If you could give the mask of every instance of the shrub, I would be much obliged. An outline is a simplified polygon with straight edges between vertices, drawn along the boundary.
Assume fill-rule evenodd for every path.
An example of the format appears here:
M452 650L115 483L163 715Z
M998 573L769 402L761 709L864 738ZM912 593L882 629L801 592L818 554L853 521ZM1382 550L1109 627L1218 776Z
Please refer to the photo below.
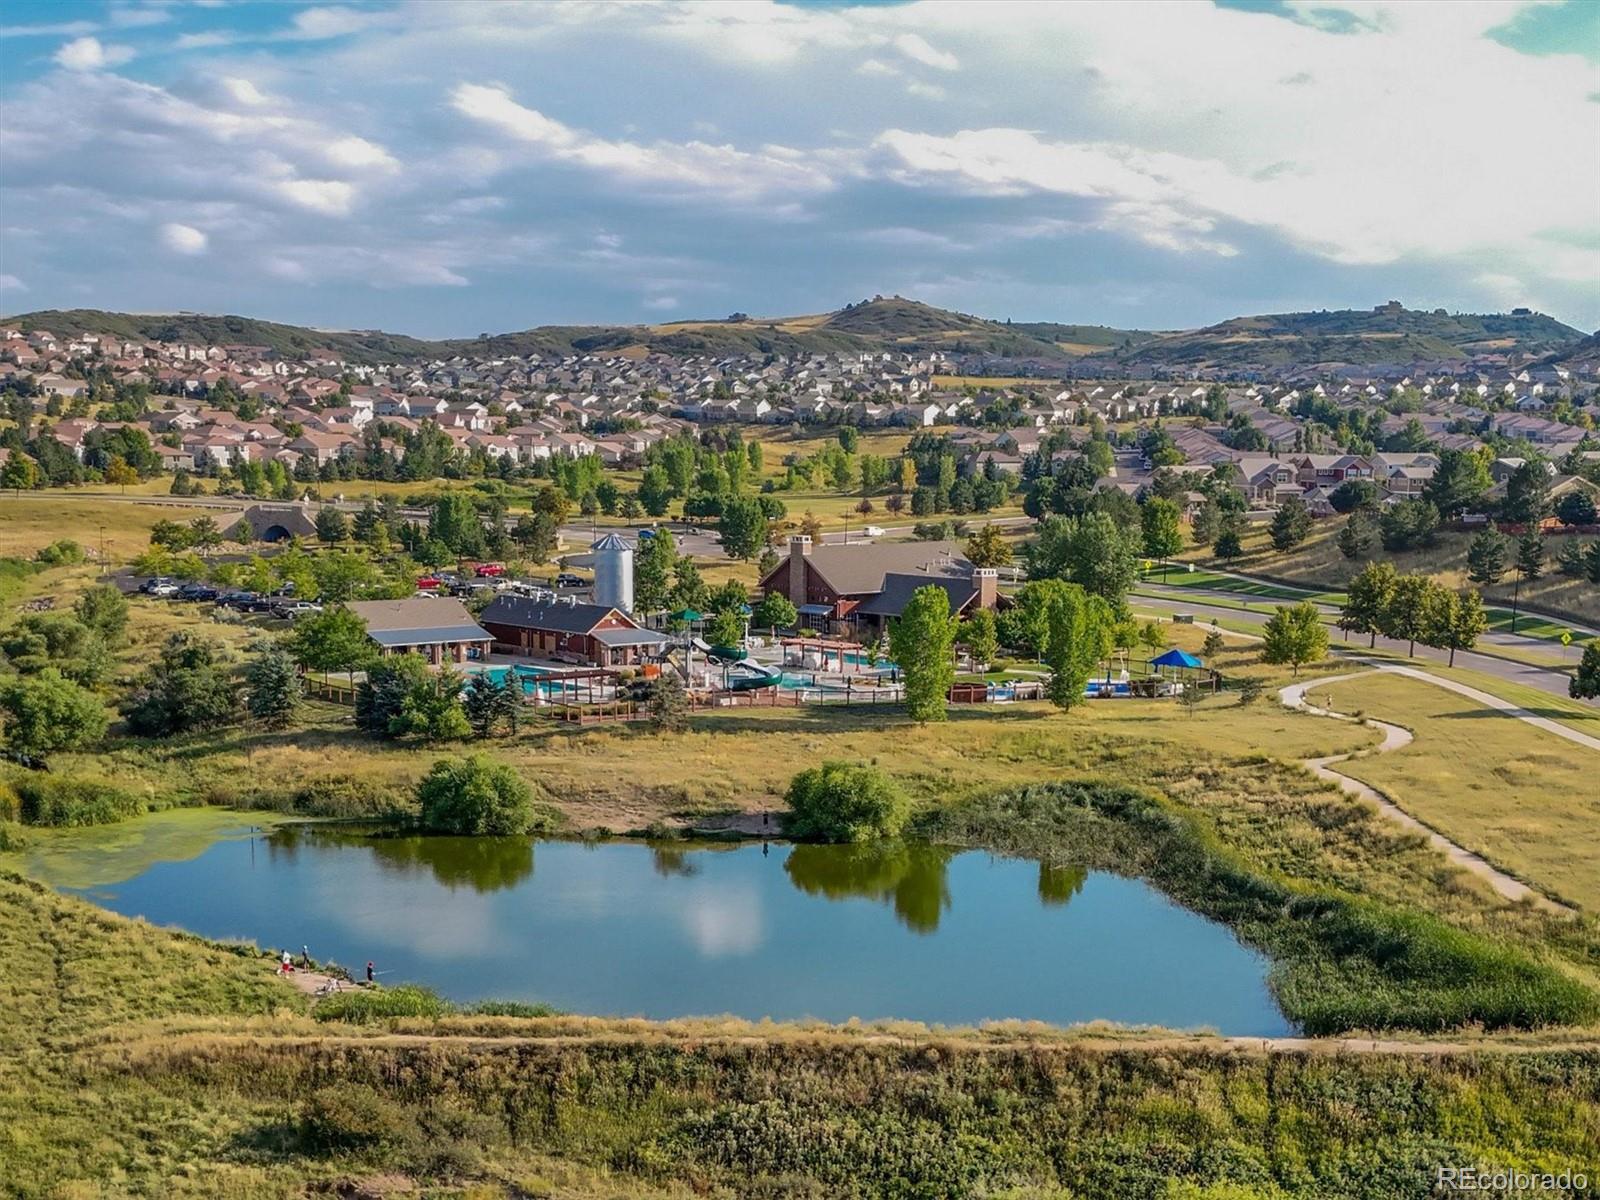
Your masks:
M799 838L833 842L856 842L898 835L909 815L909 802L897 785L875 767L835 761L796 774L785 797L791 812L785 824L786 832Z
M343 1084L318 1089L302 1105L298 1125L300 1139L311 1152L330 1153L396 1148L410 1140L413 1126L409 1116L401 1106L365 1087Z
M401 784L347 774L314 775L289 786L261 788L247 794L240 802L243 807L295 813L326 818L411 818L416 812L414 793ZM220 798L211 802L226 802Z
M532 1018L552 1017L562 1015L561 1011L545 1004L510 1001L491 1001L482 1002L464 1010L465 1015L497 1017Z
M509 766L494 763L478 754L457 760L439 759L416 788L423 826L433 832L463 835L509 836L527 834L543 821L535 814L530 788Z
M76 565L85 561L85 553L78 543L70 539L61 539L37 551L35 558L39 564L46 566Z
M437 1019L451 1014L455 1007L430 989L413 985L401 985L392 988L370 987L334 993L317 1004L313 1014L318 1021L369 1024L397 1018Z
M54 827L73 827L114 823L144 812L147 808L142 799L103 780L81 777L39 776L20 780L14 787L20 799L21 819L25 824Z
M25 849L29 842L20 825L11 820L0 819L0 852L9 851L13 852Z

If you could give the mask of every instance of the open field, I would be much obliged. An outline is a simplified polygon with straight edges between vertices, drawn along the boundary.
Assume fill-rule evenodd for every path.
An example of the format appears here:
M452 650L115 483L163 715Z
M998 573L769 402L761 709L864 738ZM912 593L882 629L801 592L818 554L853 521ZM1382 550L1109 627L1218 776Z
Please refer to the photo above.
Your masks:
M1310 691L1318 705L1330 699L1336 711L1359 713L1404 726L1416 735L1412 745L1384 755L1355 758L1338 769L1375 786L1418 819L1519 877L1589 910L1600 909L1600 800L1593 785L1600 755L1529 726L1512 717L1477 707L1469 700L1415 680L1374 674Z

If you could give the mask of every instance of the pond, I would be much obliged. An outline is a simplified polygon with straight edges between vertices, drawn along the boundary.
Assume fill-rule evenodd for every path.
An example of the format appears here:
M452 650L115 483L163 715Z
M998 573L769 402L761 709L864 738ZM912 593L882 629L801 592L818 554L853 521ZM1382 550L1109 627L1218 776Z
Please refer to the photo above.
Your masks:
M924 845L840 846L542 841L523 839L372 836L324 827L293 824L270 833L217 842L193 858L145 864L124 882L81 889L79 893L118 912L220 938L241 938L356 967L372 959L388 981L421 982L462 1003L489 998L546 1002L566 1011L659 1018L729 1013L750 1018L899 1018L952 1025L1015 1017L1065 1024L1097 1019L1261 1036L1292 1032L1265 986L1268 962L1220 926L1174 904L1147 884L1117 875Z

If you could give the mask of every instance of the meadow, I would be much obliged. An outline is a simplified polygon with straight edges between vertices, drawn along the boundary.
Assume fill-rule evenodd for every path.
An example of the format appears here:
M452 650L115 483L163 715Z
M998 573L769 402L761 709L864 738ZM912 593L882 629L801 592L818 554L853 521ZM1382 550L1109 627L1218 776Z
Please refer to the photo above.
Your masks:
M1415 734L1413 745L1381 755L1356 758L1338 769L1375 786L1414 816L1519 878L1589 910L1600 908L1600 799L1592 782L1599 759L1595 752L1532 727L1510 715L1478 707L1468 699L1421 682L1391 675L1372 674L1315 689L1317 704L1330 697L1334 708L1399 724Z

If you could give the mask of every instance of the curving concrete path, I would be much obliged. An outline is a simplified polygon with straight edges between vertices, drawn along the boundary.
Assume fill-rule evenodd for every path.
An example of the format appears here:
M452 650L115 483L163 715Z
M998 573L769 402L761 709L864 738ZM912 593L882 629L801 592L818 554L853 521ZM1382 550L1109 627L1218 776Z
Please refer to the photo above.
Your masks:
M1410 830L1421 834L1453 863L1488 882L1502 897L1514 902L1530 902L1549 911L1568 913L1573 911L1496 868L1484 858L1454 842L1411 815L1367 783L1332 769L1333 765L1356 757L1355 752L1303 760L1303 765L1319 778L1336 784L1348 794L1372 802L1385 817ZM1597 740L1524 712L1513 705L1472 688L1419 671L1372 662L1377 671L1403 674L1465 694L1491 707L1514 714L1580 742L1600 748ZM1370 676L1367 671L1297 682L1280 689L1279 698L1285 706L1315 715L1356 722L1356 717L1312 705L1306 698L1307 689ZM1359 722L1382 732L1383 740L1372 753L1385 753L1405 747L1414 740L1412 733L1403 727L1369 718Z

